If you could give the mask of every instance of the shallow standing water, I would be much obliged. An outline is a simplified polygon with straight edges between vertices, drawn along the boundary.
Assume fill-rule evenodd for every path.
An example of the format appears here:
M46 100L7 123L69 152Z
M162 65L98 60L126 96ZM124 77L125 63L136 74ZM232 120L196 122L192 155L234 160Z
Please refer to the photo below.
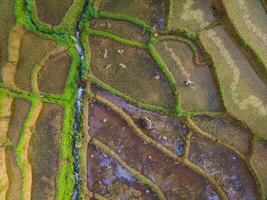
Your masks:
M79 155L78 142L79 130L81 126L80 122L80 118L82 111L82 103L84 95L84 89L85 89L83 85L79 83L77 87L78 89L77 96L75 102L75 112L74 131L73 146L74 166L74 171L75 181L74 190L72 196L72 200L76 200L79 199L79 181L80 183L79 168L80 165L79 160ZM82 13L81 17L77 24L76 32L75 37L74 39L76 48L80 56L79 74L79 78L82 78L83 74L82 63L85 58L85 51L80 41L81 29L81 24L82 20L86 17L86 12L89 7L89 0L86 0Z

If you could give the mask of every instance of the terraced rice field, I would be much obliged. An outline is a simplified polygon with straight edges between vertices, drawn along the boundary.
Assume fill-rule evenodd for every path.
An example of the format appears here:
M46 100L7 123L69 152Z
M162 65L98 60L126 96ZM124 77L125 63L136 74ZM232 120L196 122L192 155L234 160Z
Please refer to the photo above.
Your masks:
M18 0L10 1L0 0L0 155L0 200L31 200L48 199L69 200L87 199L96 200L267 200L267 97L265 51L266 13L263 0L238 0L234 1L218 0L174 0L170 1L158 0L66 0L62 1Z

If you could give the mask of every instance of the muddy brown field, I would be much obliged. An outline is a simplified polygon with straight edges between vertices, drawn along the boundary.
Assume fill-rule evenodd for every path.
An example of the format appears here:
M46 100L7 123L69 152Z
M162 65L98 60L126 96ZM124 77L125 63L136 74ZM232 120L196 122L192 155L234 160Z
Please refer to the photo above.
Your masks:
M266 74L267 25L266 4L263 0L74 0L0 0L0 200L148 200L267 200L267 84Z

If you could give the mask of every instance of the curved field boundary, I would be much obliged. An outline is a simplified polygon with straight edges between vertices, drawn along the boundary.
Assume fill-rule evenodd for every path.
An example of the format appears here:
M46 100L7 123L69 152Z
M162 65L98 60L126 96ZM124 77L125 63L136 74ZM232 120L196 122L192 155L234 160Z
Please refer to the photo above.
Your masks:
M259 177L257 176L255 171L249 161L247 157L240 152L239 150L234 147L219 140L219 139L212 135L207 132L204 131L200 128L189 118L188 117L187 122L193 130L197 131L195 132L215 142L220 145L224 148L237 154L241 160L245 163L257 186L257 192L260 197L263 197L263 186L261 182L259 181Z
M200 50L198 46L192 41L181 36L169 35L160 35L157 40L156 42L167 41L169 40L181 42L185 44L190 47L191 50L193 54L193 63L197 66L206 66L208 63L206 59L205 59L201 61L200 58Z
M91 30L90 28L88 32L90 37L90 35L100 36L105 38L110 39L125 45L132 46L144 49L148 48L146 44L134 41L131 41L120 37L111 33L106 32L92 29Z
M213 135L205 131L204 131L200 128L189 118L188 117L187 122L193 130L197 131L196 132L209 139L213 142L217 142L216 143L223 146L224 148L234 152L243 160L247 159L246 158L246 155L243 155L239 150L232 146L223 142Z
M213 64L216 76L219 84L224 105L228 111L238 119L245 122L253 132L261 137L266 138L265 126L264 121L267 116L267 108L266 103L264 100L265 88L264 82L260 79L258 77L246 60L240 60L240 58L244 58L242 54L238 51L236 51L236 47L232 41L227 36L221 27L217 27L206 32L202 32L200 38L207 53L213 56ZM251 83L253 82L254 86L253 89ZM221 38L225 36L225 40ZM240 61L245 61L242 63L238 62ZM230 73L226 71L230 69Z
M6 194L8 189L9 183L6 167L6 161L5 146L8 141L6 141L6 135L8 131L8 128L11 115L11 108L13 99L11 98L5 97L0 95L0 199L6 199Z
M102 11L100 11L97 13L97 17L102 17L116 20L120 20L128 22L144 28L147 32L151 33L155 33L155 30L149 25L145 22L137 18L127 16L118 14L114 14Z
M38 74L42 68L43 68L46 62L50 57L54 55L59 54L65 51L65 48L63 47L59 47L47 53L42 59L39 63L34 65L31 74L31 85L33 93L39 94L41 93L39 89L38 82Z
M117 160L119 164L123 167L138 179L140 183L144 184L150 187L157 195L160 200L166 200L166 198L160 188L152 182L152 181L141 174L135 169L130 167L129 165L120 158L118 154L117 154L107 146L103 143L96 139L92 138L91 141L92 145L93 144L104 153L112 157L116 160Z
M179 94L178 93L178 88L176 84L176 82L172 74L169 70L167 65L164 62L158 53L153 44L148 44L148 49L151 56L152 57L159 67L161 71L165 76L166 77L171 88L172 89L173 95L175 99L175 107L174 109L175 113L179 114L182 113L181 104L181 99Z
M27 6L26 7L27 10L30 14L33 21L44 29L49 30L61 31L62 29L68 31L75 33L74 32L76 25L78 19L85 3L85 0L74 0L72 5L70 6L68 10L65 14L62 20L59 24L54 26L44 22L39 19L37 12L35 0L23 0Z
M220 197L224 200L228 199L225 193L212 176L211 178L207 172L206 172L200 167L196 165L190 161L185 157L181 158L165 147L157 142L153 139L149 137L144 133L142 131L135 123L125 112L109 101L95 94L94 99L105 105L115 112L116 113L124 120L125 120L134 133L143 140L145 144L148 144L159 150L167 156L178 162L182 165L190 169L197 174L201 176L210 182L218 192Z
M9 35L8 46L8 61L3 67L1 73L1 78L6 85L12 88L18 89L15 83L15 75L16 69L19 59L20 53L20 49L21 41L26 31L22 26L17 25L12 28Z
M31 199L32 179L32 170L31 165L28 159L28 149L30 140L32 135L34 131L34 127L40 112L42 108L42 102L38 100L32 102L32 107L23 125L18 145L16 148L16 158L20 169L22 174L22 192L21 194L22 200L26 200Z
M162 107L157 105L147 104L139 101L128 96L112 87L106 84L97 78L93 76L92 75L90 79L91 83L92 83L109 92L114 95L119 97L128 102L140 108L141 109L143 109L151 111L166 113L171 113L171 110L167 108Z
M267 17L266 12L263 7L260 1L246 0L237 0L233 1L221 0L215 3L218 4L218 9L222 11L227 16L224 21L226 26L229 26L230 34L232 34L245 49L248 53L253 54L252 57L257 61L256 65L254 69L261 78L266 81L267 79L267 53L266 55L267 47ZM236 11L239 10L239 12Z

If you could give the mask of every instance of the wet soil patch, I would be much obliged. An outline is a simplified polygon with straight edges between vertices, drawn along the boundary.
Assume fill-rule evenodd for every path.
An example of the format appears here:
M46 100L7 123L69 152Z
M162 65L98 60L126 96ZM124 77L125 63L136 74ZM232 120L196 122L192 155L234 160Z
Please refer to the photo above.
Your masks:
M191 139L191 143L190 147L189 158L192 162L198 165L202 168L211 176L216 180L226 193L229 199L233 199L256 200L257 196L256 186L255 182L246 165L237 155L230 151L204 137L194 133Z
M115 160L111 157L105 154L100 151L93 145L89 143L87 153L88 157L87 158L87 176L88 180L87 184L90 191L95 192L104 196L109 199L157 199L156 196L150 188L144 185L141 185L134 176L133 176Z
M251 134L249 130L245 125L238 121L230 117L225 115L219 116L213 116L200 115L192 117L192 119L196 124L199 127L204 131L213 135L220 140L234 147L239 150L239 151L245 155L247 154L250 148L250 144Z
M101 141L108 146L114 151L130 166L134 168L160 187L168 199L172 199L176 198L183 199L207 199L207 190L211 190L209 183L189 169L182 166L178 163L167 157L158 150L147 144L133 133L131 129L128 127L126 122L120 118L109 109L102 105L97 103L90 104L90 111L91 111L89 120L90 128L90 136L95 138ZM213 190L210 195L216 196L216 194Z
M124 101L120 98L94 85L92 87L92 92L109 100L117 106L125 111L135 122L142 130L146 134L156 140L160 143L165 146L179 156L183 155L185 147L185 138L189 131L189 129L185 123L183 122L184 120L178 117L174 117L161 114L155 112L151 112L146 110L143 110Z

